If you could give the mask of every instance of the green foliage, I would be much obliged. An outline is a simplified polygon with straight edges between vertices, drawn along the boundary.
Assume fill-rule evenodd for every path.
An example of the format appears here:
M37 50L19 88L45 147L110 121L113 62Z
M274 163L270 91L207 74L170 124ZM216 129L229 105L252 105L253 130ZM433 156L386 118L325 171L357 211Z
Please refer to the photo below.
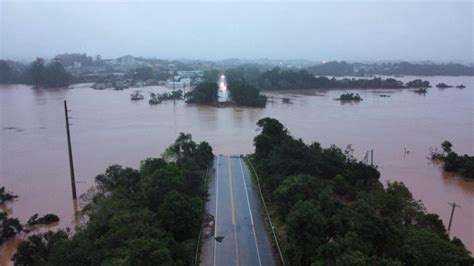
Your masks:
M275 119L265 118L257 122L262 132L254 138L255 148L254 161L264 189L277 210L278 219L287 223L279 227L286 233L283 251L289 265L471 265L474 260L459 239L450 240L438 215L426 213L421 203L413 199L412 195L406 186L399 182L390 183L384 188L378 180L381 174L376 169L354 159L350 146L345 152L337 147L323 148L317 143L307 145L289 135L287 129Z
M12 259L15 263L15 265L48 265L48 259L50 252L64 241L68 239L67 233L61 230L55 232L50 231L42 234L29 236L27 240L20 243L17 250Z
M31 83L36 86L53 87L60 87L67 86L69 83L70 76L65 70L59 59L55 59L49 64L45 66L45 61L41 58L37 58L31 65L28 73Z
M244 77L243 71L240 69L230 69L226 71L226 77L230 94L232 101L239 105L245 106L258 107L265 107L267 99L264 95L260 95L260 91L250 84Z
M361 101L362 99L358 93L354 94L355 93L343 93L345 94L341 94L339 98L336 100L345 101Z
M217 82L220 74L220 71L216 69L210 69L203 72L203 76L202 77L204 81L209 82Z
M14 199L18 197L18 196L10 192L6 191L6 188L4 187L0 187L0 204L3 204L8 201L12 201Z
M146 80L151 79L155 76L151 67L148 67L144 66L146 67L141 67L137 68L132 71L133 75L133 78L136 80Z
M431 87L429 81L424 81L420 79L417 79L410 81L406 83L406 87L409 88L427 88Z
M449 76L467 75L472 76L474 72L474 67L455 63L441 64L429 64L404 62L390 63L348 63L344 61L337 62L337 60L325 63L310 67L308 70L315 75L330 76L349 76L360 75L358 76L367 75L403 75L426 76L434 75Z
M467 178L474 178L474 157L466 154L461 156L452 150L452 145L449 141L445 141L440 145L444 153L433 152L431 156L433 160L440 160L444 162L443 169L449 172L455 172Z
M197 236L199 232L204 208L202 197L205 193L204 182L205 172L213 159L212 150L206 142L196 144L188 134L181 134L175 143L169 148L169 152L177 161L166 161L161 158L149 158L141 162L139 170L115 165L108 167L105 172L96 177L96 188L82 198L88 203L82 210L88 221L71 238L59 232L33 236L21 244L13 259L16 264L41 265L191 265L193 262Z
M187 98L187 103L209 104L213 104L217 103L218 95L217 96L218 90L218 86L216 82L205 82L198 84L193 90L187 93L186 93L185 97Z
M296 71L290 70L283 70L277 67L262 73L259 78L258 84L261 89L268 90L304 89L312 89L351 88L404 88L403 82L391 78L383 79L379 78L365 79L341 79L339 80L334 78L330 79L323 76L316 77L305 70Z
M29 226L44 225L48 225L59 221L59 217L53 214L47 214L42 217L38 218L38 214L34 214L27 222L28 227Z
M19 232L21 232L23 228L18 219L14 218L9 218L7 214L4 212L0 212L0 233L1 231L0 240L0 244L2 244L9 239L16 236Z

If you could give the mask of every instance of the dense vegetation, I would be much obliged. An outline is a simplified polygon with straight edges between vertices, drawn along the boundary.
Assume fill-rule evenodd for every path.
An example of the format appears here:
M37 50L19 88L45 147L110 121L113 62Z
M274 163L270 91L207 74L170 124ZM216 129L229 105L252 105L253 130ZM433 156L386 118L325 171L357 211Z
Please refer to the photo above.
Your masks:
M187 103L208 104L213 105L211 104L216 104L218 100L218 86L216 82L211 82L207 81L199 84L191 91L185 94L186 100Z
M474 178L474 156L470 156L466 154L461 156L452 150L452 145L449 141L445 141L441 144L442 152L434 151L431 156L433 160L439 160L443 162L443 169L448 172L454 172L458 173L463 176L469 178Z
M437 214L427 214L420 202L414 200L408 189L400 182L389 183L385 189L378 179L380 175L377 169L354 159L350 146L344 151L334 146L322 148L319 143L305 144L301 139L297 140L290 136L286 128L275 119L266 118L257 122L262 132L254 138L255 152L253 159L262 184L264 192L276 210L276 217L281 223L277 230L283 237L283 251L288 265L472 265L474 260L458 238L450 240L442 223Z
M169 147L161 158L150 158L142 161L139 170L115 165L109 167L105 172L96 177L96 187L82 197L88 203L82 210L88 221L72 236L63 231L53 232L30 236L27 241L22 242L13 258L15 264L28 265L189 265L193 264L197 238L199 232L204 210L203 199L207 193L204 184L206 170L213 160L212 148L205 142L198 144L193 141L190 135L181 134L173 145Z
M231 99L235 103L242 106L259 107L266 107L267 97L260 95L260 91L248 82L245 78L245 73L242 68L238 69L228 69L225 74Z
M14 218L10 218L6 212L0 210L0 244L2 244L9 239L14 237L24 229L18 219ZM0 187L0 204L5 204L6 202L14 200L17 196L12 193L7 191L5 187Z
M354 101L359 102L357 101L362 101L362 99L358 93L354 94L355 93L343 93L345 94L341 94L339 98L335 100L338 100L344 102L350 101Z
M376 75L418 75L422 76L439 75L453 76L462 75L467 75L471 76L474 75L474 67L454 63L444 64L416 63L401 62L399 63L382 63L378 64L372 63L348 63L343 61L339 62L335 61L325 63L310 67L308 69L312 74L319 75L353 76Z
M258 84L261 89L266 90L306 89L320 89L343 88L360 88L364 89L377 88L405 88L404 82L391 78L383 79L379 78L365 79L339 79L323 77L324 76L316 77L305 70L296 71L290 70L283 70L277 67L262 73L259 77ZM427 80L424 83L430 84Z
M429 81L424 81L420 79L417 79L407 82L405 86L408 88L427 88L431 87Z
M3 84L22 83L27 84L31 84L38 87L61 87L69 85L70 76L66 71L59 59L54 60L47 65L42 58L38 58L28 67L20 66L11 62L0 60L0 83Z

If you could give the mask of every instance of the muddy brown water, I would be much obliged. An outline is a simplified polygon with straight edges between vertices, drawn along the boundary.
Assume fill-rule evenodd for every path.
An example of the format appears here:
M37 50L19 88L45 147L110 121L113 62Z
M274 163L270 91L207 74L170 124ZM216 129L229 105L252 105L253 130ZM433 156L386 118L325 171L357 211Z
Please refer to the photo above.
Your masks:
M121 91L91 89L89 84L78 84L69 89L57 89L39 90L23 85L0 86L0 184L19 195L17 200L7 205L13 217L18 217L23 223L33 214L55 213L62 218L58 228L74 227L74 207L71 196L63 106L63 100L67 99L71 114L71 130L78 194L86 192L94 183L94 177L108 166L114 163L137 168L141 159L160 155L175 139L179 132L191 133L196 141L208 141L216 153L233 154L253 152L253 138L258 134L256 122L263 117L272 117L278 119L288 128L292 135L307 142L317 141L326 147L333 143L343 148L352 143L357 158L361 159L367 150L374 149L374 160L382 174L381 181L403 181L409 188L415 198L423 202L428 211L437 213L447 226L450 212L449 202L456 202L462 206L455 211L451 234L460 238L470 250L474 250L474 182L446 173L427 159L430 147L438 147L443 140L450 140L458 153L474 154L474 77L420 77L431 81L432 85L442 82L455 85L463 83L467 87L463 89L445 89L431 88L426 95L419 95L410 90L346 90L361 94L363 101L358 103L342 103L334 100L345 90L324 91L312 90L284 92L266 92L275 101L263 109L233 107L219 108L191 105L187 105L182 101L170 101L154 106L148 104L149 92L164 92L166 88L154 87L140 88L145 96L145 101L130 101L129 96L133 89ZM19 240L12 240L0 249L2 265L7 263ZM290 98L293 104L284 104L280 101L284 97ZM418 77L402 77L405 82ZM387 94L392 97L382 98L379 94Z

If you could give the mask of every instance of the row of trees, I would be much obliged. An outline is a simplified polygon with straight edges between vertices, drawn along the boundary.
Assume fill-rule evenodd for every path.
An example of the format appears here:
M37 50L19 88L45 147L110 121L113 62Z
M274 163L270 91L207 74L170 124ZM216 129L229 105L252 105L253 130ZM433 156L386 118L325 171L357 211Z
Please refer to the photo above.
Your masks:
M401 81L391 78L384 79L380 78L364 79L342 79L328 78L323 76L317 77L305 70L296 71L290 70L283 70L277 67L271 70L264 72L259 76L258 85L262 90L275 90L298 89L320 89L343 88L391 88L389 89L397 88L416 87L419 85L428 87L430 86L428 81L413 82L406 85Z
M474 67L465 65L452 63L446 64L414 63L405 62L393 63L383 63L379 64L373 63L348 63L344 61L332 61L326 63L310 67L308 69L312 74L319 75L351 76L357 75L361 76L366 75L418 75L422 76L435 75L445 75L450 76L467 75L471 76L474 75Z
M445 141L441 144L442 152L438 152L436 151L431 154L433 160L439 160L443 162L443 168L445 171L458 173L463 176L469 178L474 178L474 156L470 156L466 154L462 155L458 155L455 151L452 150L452 145L450 141Z
M41 87L58 87L67 86L71 77L66 71L59 59L55 59L47 65L43 58L37 58L28 68L10 61L6 61L0 60L0 83L4 84L21 83L30 84Z
M203 184L206 170L213 160L212 148L205 142L195 143L189 135L181 133L175 143L167 149L161 158L150 158L142 161L139 170L115 165L109 167L106 171L95 178L96 187L81 197L88 204L81 210L87 221L72 237L63 231L53 232L32 236L20 244L12 260L19 265L192 265L196 248L196 244L204 211L204 199L207 190Z
M276 219L282 223L277 228L282 237L283 252L288 265L472 265L474 260L459 239L450 240L442 223L437 215L427 213L419 201L414 200L409 190L400 182L389 183L385 189L379 181L380 174L375 167L366 165L354 158L350 146L344 151L337 147L322 148L319 143L306 144L300 139L294 139L285 127L275 119L265 118L257 122L261 132L254 140L255 150L253 157L266 196L276 210Z

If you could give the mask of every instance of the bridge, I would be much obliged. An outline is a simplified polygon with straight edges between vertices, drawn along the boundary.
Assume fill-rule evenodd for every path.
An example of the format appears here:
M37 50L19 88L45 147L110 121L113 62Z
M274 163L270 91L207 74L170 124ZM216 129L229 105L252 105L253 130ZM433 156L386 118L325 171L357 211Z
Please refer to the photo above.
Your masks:
M272 245L265 229L262 206L258 194L258 189L252 180L252 175L243 158L237 155L226 156L218 155L214 161L213 173L210 178L209 187L209 199L207 206L208 213L214 217L213 229L211 235L203 239L201 258L201 265L212 266L228 266L232 265L241 266L253 265L257 266L276 265L273 255Z

